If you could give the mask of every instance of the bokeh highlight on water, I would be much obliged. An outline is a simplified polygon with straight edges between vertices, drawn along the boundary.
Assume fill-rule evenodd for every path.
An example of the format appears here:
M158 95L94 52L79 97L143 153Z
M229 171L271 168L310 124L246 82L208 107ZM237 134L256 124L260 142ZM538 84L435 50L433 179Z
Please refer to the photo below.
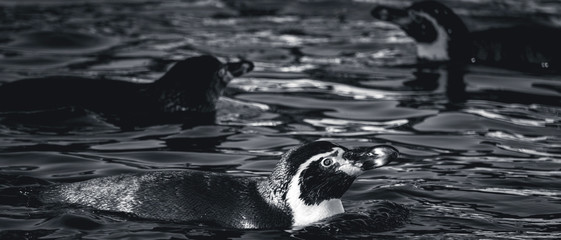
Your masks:
M561 150L561 94L558 74L538 74L475 66L460 76L466 85L460 99L449 87L452 73L445 71L421 72L411 65L415 62L413 42L397 27L373 20L368 12L377 2L408 6L410 1L357 0L353 1L228 1L206 0L156 2L143 0L100 1L26 0L0 2L0 80L4 83L30 77L66 75L116 79L121 81L148 82L158 78L174 61L200 54L214 54L226 60L241 57L255 61L255 71L232 82L219 104L216 124L184 128L180 125L160 125L124 131L85 111L67 109L45 116L40 114L0 115L0 190L49 182L70 182L118 174L174 169L197 169L243 176L267 176L282 153L296 145L316 140L329 140L352 147L389 143L402 153L399 161L361 176L346 194L343 202L348 212L365 211L377 201L386 200L405 205L411 212L409 223L389 232L350 234L335 237L349 238L420 239L559 239L561 230ZM284 230L242 231L131 219L84 210L53 211L43 206L16 202L4 193L0 207L0 235L7 239L66 238L162 238L195 239L211 238L278 239L298 235ZM558 26L561 22L561 4L553 1L443 1L457 11L471 30L524 23Z

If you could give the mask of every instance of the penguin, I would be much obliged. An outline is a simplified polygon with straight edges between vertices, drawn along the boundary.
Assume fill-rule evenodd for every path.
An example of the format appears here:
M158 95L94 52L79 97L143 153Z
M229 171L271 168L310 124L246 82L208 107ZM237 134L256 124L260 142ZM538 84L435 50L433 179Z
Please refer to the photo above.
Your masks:
M532 72L548 72L561 70L561 49L557 46L561 39L561 30L556 28L544 26L516 26L504 28L495 28L479 31L470 32L459 16L455 14L453 10L438 1L418 1L403 9L380 5L372 9L371 14L376 19L396 24L409 36L414 39L416 43L418 63L441 62L467 64L471 63Z
M244 60L224 64L215 57L208 55L187 58L177 63L159 79L151 83L143 84L105 79L98 79L64 76L52 76L40 78L26 79L7 83L0 86L0 114L21 114L54 111L63 108L79 109L98 114L119 126L140 125L164 122L180 122L204 117L213 118L217 101L230 81L253 70L253 62Z
M106 211L125 213L131 216L146 219L177 222L200 223L227 228L244 229L273 229L300 228L345 212L340 199L358 176L366 171L384 166L398 157L398 151L393 147L386 145L348 149L343 146L326 141L316 141L293 148L284 154L268 177L237 177L226 174L193 170L171 171L160 171L137 174L128 174L92 179L80 182L50 185L39 192L39 200L45 204L66 204Z

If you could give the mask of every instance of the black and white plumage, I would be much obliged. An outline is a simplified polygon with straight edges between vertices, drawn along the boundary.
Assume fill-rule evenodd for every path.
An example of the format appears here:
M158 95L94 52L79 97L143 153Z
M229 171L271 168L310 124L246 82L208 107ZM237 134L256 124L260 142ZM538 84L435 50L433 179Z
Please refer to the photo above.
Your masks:
M561 39L561 29L549 26L517 26L498 28L494 28L478 31L469 31L465 24L453 10L438 1L418 1L406 8L397 8L381 5L377 6L371 11L371 15L377 19L395 24L401 28L404 32L415 40L417 49L417 57L422 62L438 62L473 63L507 68L526 71L561 71L561 48L557 47Z
M344 209L340 199L357 177L365 171L383 166L397 158L398 152L393 147L387 146L362 147L350 150L342 146L324 141L317 141L297 147L285 153L268 178L235 177L227 174L189 170L183 171L172 171L113 176L72 183L53 185L46 188L40 192L40 198L43 203L67 204L114 212L125 212L141 218L179 222L199 222L231 228L248 229L262 229L300 227L343 213Z
M55 110L63 108L75 108L93 112L101 115L117 125L132 125L157 122L181 122L185 119L191 119L206 115L213 115L217 101L230 81L235 78L253 70L253 63L245 60L225 64L212 56L204 55L188 58L178 62L164 75L159 79L151 83L141 84L137 83L104 79L95 79L65 76L53 76L41 78L25 79L0 85L0 112L4 114L9 113L20 114Z

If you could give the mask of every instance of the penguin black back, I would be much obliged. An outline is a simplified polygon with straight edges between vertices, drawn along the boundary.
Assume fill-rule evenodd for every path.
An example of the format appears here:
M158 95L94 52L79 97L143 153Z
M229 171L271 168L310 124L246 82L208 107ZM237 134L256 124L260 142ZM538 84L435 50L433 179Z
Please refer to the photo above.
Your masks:
M270 206L260 196L256 186L257 181L251 178L233 177L228 175L198 171L169 171L165 172L154 172L143 174L114 176L70 184L55 185L43 191L41 197L44 203L65 203L83 206L105 211L127 213L139 218L160 220L173 222L202 223L210 225L244 229L249 228L272 228L278 226L290 226L291 222L290 216L278 209Z
M175 64L171 69L158 80L152 83L144 84L112 80L62 76L54 76L42 78L26 79L4 84L0 88L0 112L7 113L27 113L37 111L50 111L62 108L80 108L100 114L116 125L135 125L144 122L149 124L172 121L182 122L186 119L195 119L199 116L213 115L216 107L216 102L229 82L234 78L248 72L253 69L253 63L244 60L239 62L223 64L213 56L204 55L188 58Z

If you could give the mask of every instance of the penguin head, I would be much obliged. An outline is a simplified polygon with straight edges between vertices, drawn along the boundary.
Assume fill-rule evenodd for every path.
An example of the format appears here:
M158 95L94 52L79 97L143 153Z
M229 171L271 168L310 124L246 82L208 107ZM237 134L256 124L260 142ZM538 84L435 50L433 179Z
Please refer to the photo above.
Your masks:
M206 55L188 58L176 63L165 75L155 82L158 96L164 104L164 111L169 112L192 111L214 111L216 102L223 92L229 82L235 77L241 76L253 70L254 65L251 61L243 60L224 64L214 56Z
M448 7L436 1L421 1L413 4L409 7L403 9L386 6L377 6L371 11L371 15L377 19L398 25L403 31L417 42L417 53L419 59L433 61L447 61L465 57L465 52L467 47L468 30L462 20Z
M383 166L396 159L399 153L394 147L384 145L351 149L325 141L317 141L298 147L286 153L278 164L271 176L273 182L277 181L284 192L282 197L292 214L294 226L303 226L336 214L344 212L340 199L357 177L365 171Z

